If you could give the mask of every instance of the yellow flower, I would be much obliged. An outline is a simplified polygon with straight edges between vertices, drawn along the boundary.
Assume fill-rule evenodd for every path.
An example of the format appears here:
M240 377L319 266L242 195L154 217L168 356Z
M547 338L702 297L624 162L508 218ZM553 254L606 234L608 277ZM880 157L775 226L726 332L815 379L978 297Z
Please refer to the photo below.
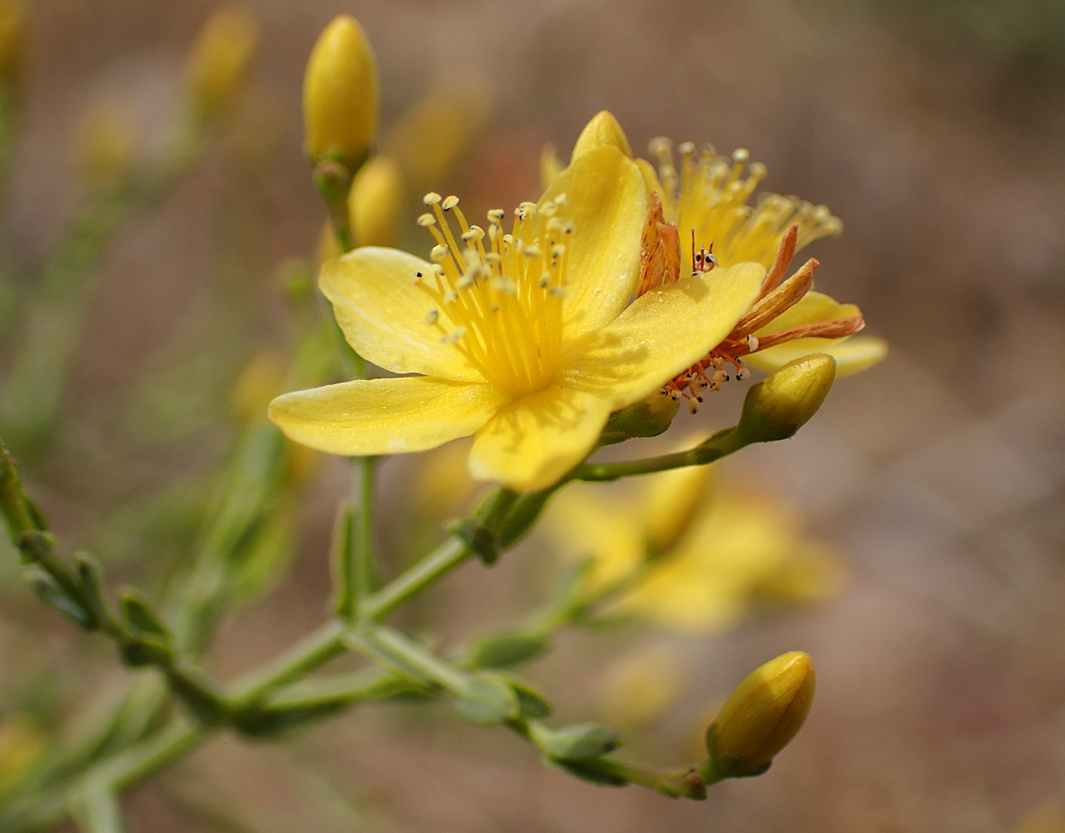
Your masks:
M453 198L426 197L432 211L418 219L436 238L431 264L400 251L371 247L358 249L324 265L319 282L349 343L359 354L385 370L416 376L353 381L285 395L273 401L269 415L291 439L328 452L345 455L374 455L425 450L462 436L474 435L468 466L477 479L496 481L521 492L542 489L554 483L593 449L611 412L646 397L718 343L750 305L763 278L763 268L752 263L690 277L633 301L639 277L639 241L647 209L645 185L635 164L614 147L604 146L587 152L557 177L538 204L524 203L516 210L511 233L503 233L503 211L489 211L488 230L469 225Z
M611 497L587 487L573 487L548 510L548 529L566 555L593 559L585 591L590 597L613 586L631 585L610 608L611 612L633 615L671 630L691 633L724 631L736 626L762 601L796 603L816 601L836 593L843 579L840 557L826 545L805 539L797 518L763 496L715 481L712 467L692 467L650 476L640 488Z
M817 239L839 234L843 226L825 207L774 194L762 195L753 207L747 203L767 171L761 163L750 163L747 150L736 150L730 159L720 157L710 146L698 152L692 143L681 144L679 171L674 160L670 141L658 138L650 146L658 168L643 159L637 162L654 197L644 236L641 288L645 291L670 282L677 276L751 260L768 268L758 300L716 350L671 386L674 392L697 398L704 389L712 390L733 375L743 379L747 373L740 359L768 372L812 352L828 353L836 359L839 375L848 375L873 365L886 355L886 343L877 338L847 339L865 325L860 311L854 304L844 305L823 294L811 291L817 261L812 259L786 281L783 276L795 252Z

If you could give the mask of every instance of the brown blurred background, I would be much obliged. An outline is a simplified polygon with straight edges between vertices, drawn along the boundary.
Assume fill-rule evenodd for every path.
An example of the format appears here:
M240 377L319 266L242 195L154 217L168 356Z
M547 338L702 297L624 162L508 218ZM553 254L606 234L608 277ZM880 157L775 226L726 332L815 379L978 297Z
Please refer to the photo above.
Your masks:
M138 495L199 472L222 452L228 429L218 425L234 374L261 346L281 346L285 315L275 269L281 261L311 254L323 219L301 152L300 92L304 62L318 32L337 12L357 15L375 45L381 70L385 130L432 85L450 79L480 86L491 113L445 187L486 208L536 196L539 149L551 141L565 153L586 120L604 107L615 113L639 152L654 135L747 149L770 168L765 188L828 205L845 224L842 238L815 244L819 288L862 307L872 333L888 338L893 352L881 367L838 384L819 416L792 442L745 451L737 464L807 515L815 534L842 544L854 563L850 584L838 600L816 610L760 621L724 638L678 643L695 677L686 710L725 692L756 664L799 647L817 662L819 694L806 728L765 777L715 787L706 803L675 803L645 791L595 788L544 768L517 739L383 707L356 712L279 748L219 740L131 795L131 829L145 831L612 831L894 831L980 833L1015 830L1033 807L1065 799L1065 256L1065 6L1058 0L725 2L532 0L520 4L391 0L348 4L263 0L245 3L263 22L263 41L246 118L158 210L123 233L104 264L66 406L76 419L32 479L56 526L77 540L100 540L94 524ZM175 2L41 0L33 6L31 50L6 213L16 255L28 261L45 251L75 201L68 147L74 126L88 102L107 96L131 100L150 144L177 107L181 60L196 30L217 4L203 0ZM308 499L305 542L293 577L274 599L226 627L213 653L212 665L227 677L264 658L321 620L328 596L323 550L334 498L346 488L343 468L326 461ZM10 588L0 626L0 676L52 673L38 647L68 659L90 643ZM512 579L530 571L529 551L492 573L470 565L431 599L458 634L474 631L486 615L508 616ZM595 718L595 674L624 642L582 634L531 676L561 700L568 719ZM667 761L689 758L680 719L632 749ZM246 805L246 827L210 818L204 806ZM713 402L706 420L727 425L739 400L730 393Z

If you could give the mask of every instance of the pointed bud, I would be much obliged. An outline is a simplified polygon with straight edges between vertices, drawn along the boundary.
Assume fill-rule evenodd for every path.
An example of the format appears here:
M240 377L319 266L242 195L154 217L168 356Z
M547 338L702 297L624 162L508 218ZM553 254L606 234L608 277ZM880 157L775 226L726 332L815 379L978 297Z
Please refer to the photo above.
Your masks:
M354 178L348 198L348 208L355 246L395 246L399 238L400 221L404 203L404 185L402 173L396 161L388 157L374 156L360 169Z
M307 153L313 166L325 158L336 159L353 173L361 166L375 141L378 113L378 74L376 60L367 36L358 22L350 16L340 14L323 30L312 50L305 75L303 98Z
M831 388L835 375L835 360L827 354L814 353L788 363L749 390L744 403L738 429L746 443L776 441L791 437L817 412Z
M571 163L580 156L597 147L604 145L610 145L615 147L627 157L632 158L631 146L619 123L612 114L604 110L593 117L583 129L574 146L571 158Z
M710 758L707 767L708 782L725 778L755 776L767 770L773 759L796 735L805 721L814 696L815 674L811 658L804 652L789 652L759 667L736 688L707 732L706 742Z
M200 31L187 57L185 67L185 80L186 94L196 115L201 118L215 118L226 115L230 112L236 99L242 91L259 41L259 26L257 20L246 10L236 7L223 7L210 17Z

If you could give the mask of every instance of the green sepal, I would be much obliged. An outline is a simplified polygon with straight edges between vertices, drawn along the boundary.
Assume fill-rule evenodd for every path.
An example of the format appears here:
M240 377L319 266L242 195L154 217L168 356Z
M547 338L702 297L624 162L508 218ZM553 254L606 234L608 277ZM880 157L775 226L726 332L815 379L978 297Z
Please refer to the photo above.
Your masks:
M600 724L586 723L567 726L550 732L538 744L543 752L550 758L568 762L593 760L614 751L621 745L621 739L617 732Z
M517 697L519 707L520 717L526 720L534 720L549 717L553 710L550 705L542 695L523 682L508 678L507 682Z
M549 641L545 636L517 633L492 635L477 641L471 648L468 661L473 667L490 668L504 668L516 666L535 658L546 651L551 646Z
M506 681L495 675L480 674L469 677L463 692L455 703L456 710L469 722L478 726L491 726L503 724L518 717L520 712L519 698L515 691Z
M23 577L43 602L79 626L87 630L95 630L98 623L93 615L79 600L72 597L68 592L43 570L35 566L24 570Z
M604 772L595 768L594 763L590 763L575 761L567 761L549 757L543 758L547 764L567 774L601 786L622 787L628 784L627 780L615 774Z
M475 553L485 565L492 565L498 560L499 554L496 538L491 529L474 518L467 517L447 525L447 531L460 540Z

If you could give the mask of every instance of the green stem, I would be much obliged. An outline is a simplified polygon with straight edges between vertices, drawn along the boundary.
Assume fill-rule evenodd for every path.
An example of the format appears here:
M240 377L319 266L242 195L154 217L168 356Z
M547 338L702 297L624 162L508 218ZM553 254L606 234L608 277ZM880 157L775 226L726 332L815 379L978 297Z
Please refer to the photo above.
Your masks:
M349 644L370 654L373 658L382 659L397 670L428 682L435 683L461 697L467 690L467 675L400 632L385 626L378 625L349 638Z
M744 447L747 443L736 428L729 428L717 433L695 448L685 451L639 460L618 463L584 464L578 467L573 474L573 479L588 481L611 481L624 477L650 474L690 466L708 464L735 452Z
M262 699L281 686L299 679L345 652L344 638L349 626L338 618L325 623L298 643L260 667L248 673L234 682L231 687L231 701L238 710Z
M375 457L362 457L356 463L357 473L356 486L359 499L355 543L354 588L357 606L370 594L374 581L374 568L372 560L373 545L372 540L372 516Z
M124 833L125 827L122 820L118 796L106 785L93 785L86 788L82 799L78 804L76 815L86 833Z

